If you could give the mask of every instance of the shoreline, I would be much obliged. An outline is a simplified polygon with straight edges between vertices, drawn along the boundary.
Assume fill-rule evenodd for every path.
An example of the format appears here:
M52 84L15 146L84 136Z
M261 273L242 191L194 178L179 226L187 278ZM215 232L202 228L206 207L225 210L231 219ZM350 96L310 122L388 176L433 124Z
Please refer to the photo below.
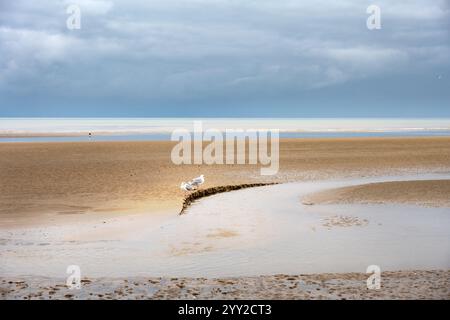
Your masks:
M56 143L117 143L160 142L171 143L171 132L165 133L131 134L94 134L90 137L88 133L82 134L29 135L0 135L0 144L14 144L18 143L23 144ZM450 131L444 131L438 130L434 132L419 132L395 132L337 132L333 133L321 132L280 132L279 140L342 140L365 139L405 139L450 138Z
M280 143L295 142L324 142L322 143L331 142L329 143L338 142L347 142L358 141L362 142L367 141L380 141L387 140L385 141L408 140L450 140L450 130L448 135L432 135L428 136L426 135L384 136L328 136L306 137L279 137ZM125 144L129 143L134 144L146 144L157 143L175 144L180 141L171 141L170 139L152 140L94 140L96 139L89 140L88 135L80 137L85 137L87 140L63 141L22 141L2 142L2 137L0 137L0 145L4 144L15 145L13 144L28 145L43 145L48 144L55 145L59 144L63 145L72 144ZM72 137L69 135L65 136L52 136L57 138ZM34 136L38 138L42 136ZM23 137L15 137L19 139ZM153 134L149 134L151 137Z
M0 268L2 274L11 276L30 273L27 266L21 264L21 257L27 257L27 264L33 264L33 274L54 276L63 273L68 264L79 264L86 276L93 277L106 276L113 277L137 274L152 276L205 277L250 276L265 274L293 274L297 271L306 274L337 272L342 273L363 270L369 265L375 263L380 264L384 270L433 269L449 268L448 228L450 224L447 208L424 208L417 206L334 206L325 205L308 206L302 205L300 199L308 193L371 182L412 180L420 177L388 177L314 181L271 185L245 189L212 195L194 203L183 216L176 211L157 212L95 216L71 216L64 223L0 229L3 263ZM429 173L419 178L425 181L432 178ZM450 179L448 172L446 176L432 175L441 179ZM413 256L408 249L411 245L416 249ZM355 236L360 241L354 242Z

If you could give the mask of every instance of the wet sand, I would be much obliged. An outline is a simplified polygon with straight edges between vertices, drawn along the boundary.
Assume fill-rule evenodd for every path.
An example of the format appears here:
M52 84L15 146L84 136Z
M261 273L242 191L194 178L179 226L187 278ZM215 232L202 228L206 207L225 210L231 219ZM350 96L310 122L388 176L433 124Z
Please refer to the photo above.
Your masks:
M192 203L181 216L177 212L113 215L87 221L83 219L73 220L60 225L40 225L17 228L0 229L0 244L1 254L0 275L11 277L29 275L63 276L68 265L79 265L85 277L128 277L132 275L167 277L205 277L212 278L267 275L364 272L369 265L379 265L384 271L450 269L450 212L448 208L398 205L374 205L358 204L336 205L302 205L299 200L306 194L334 188L389 181L410 180L450 179L450 174L421 174L423 175L375 177L299 182L249 188L207 196Z
M165 211L169 210L180 211L183 203L184 194L179 188L180 182L202 174L208 176L204 188L228 185L291 181L393 174L448 171L450 167L450 137L427 137L423 138L360 138L338 139L285 139L280 142L280 171L276 176L266 177L260 175L258 166L242 165L191 165L175 166L170 159L170 152L174 144L170 142L96 142L74 143L0 143L0 226L47 224L75 219L84 219L94 215Z
M425 181L402 181L374 183L328 190L308 195L301 200L305 204L348 204L353 203L376 204L396 203L401 204L409 204L433 207L446 207L450 208L450 180L427 180Z
M36 300L41 299L75 300L79 299L98 300L124 299L155 300L175 299L200 300L216 299L235 300L263 299L268 300L295 300L304 299L319 300L332 299L336 300L367 299L397 299L450 300L450 271L399 271L399 272L382 272L380 289L367 289L367 278L371 275L362 273L332 274L300 275L280 275L253 277L225 278L210 279L202 278L146 278L140 277L120 278L82 279L80 290L70 290L65 285L65 279L52 279L40 277L8 279L0 278L0 299Z
M174 166L169 159L173 143L165 142L13 143L0 143L0 224L1 237L0 294L5 299L52 298L70 299L141 298L155 299L214 298L322 299L397 298L449 299L449 271L432 269L433 262L408 270L390 265L383 274L385 290L369 292L365 285L366 274L335 271L331 274L319 268L305 276L290 276L286 274L304 274L300 269L287 270L280 275L221 277L157 278L160 271L180 266L177 261L188 261L187 268L203 265L197 271L212 274L218 270L204 265L201 261L232 246L252 245L256 231L264 232L276 225L263 216L258 220L244 214L239 215L243 230L237 230L221 225L201 233L194 226L179 228L175 222L182 207L185 195L179 188L179 183L203 173L207 177L206 188L230 185L304 181L326 181L330 179L444 173L450 172L450 137L437 138L374 138L283 140L280 149L280 173L275 177L260 177L258 166ZM331 232L364 232L363 228L378 228L378 224L363 215L344 214L343 209L317 215L317 226L308 230L312 234ZM89 277L82 291L69 291L64 286L65 267L78 262L83 266L83 274ZM95 270L109 262L113 264L125 252L144 260L121 259L123 275L95 275ZM145 270L146 264L156 260L149 252L166 257L168 251L171 263L159 266L158 273ZM191 219L195 212L222 195L216 195L195 203L181 219ZM443 209L436 206L436 194L427 199L435 207L418 209L418 217L427 210L442 210L438 213L444 220ZM240 255L245 267L249 259L244 249ZM267 253L264 242L258 242L261 247L256 252ZM330 205L303 206L322 210ZM267 290L259 290L256 283L266 283ZM301 202L297 196L291 205L301 207ZM363 261L357 271L362 273L367 264ZM243 210L251 210L243 197ZM149 249L149 244L159 245L154 252ZM148 283L159 285L155 290L148 287ZM235 191L240 195L254 190ZM194 239L203 234L201 241ZM290 188L281 185L272 187ZM227 196L235 197L231 191Z

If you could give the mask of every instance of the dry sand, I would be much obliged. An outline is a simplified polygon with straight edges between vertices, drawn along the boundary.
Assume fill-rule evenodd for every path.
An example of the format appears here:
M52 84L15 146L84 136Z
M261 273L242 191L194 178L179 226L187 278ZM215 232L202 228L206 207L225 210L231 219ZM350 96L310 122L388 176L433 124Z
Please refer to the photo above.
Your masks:
M391 203L395 203L419 205L433 207L450 207L450 180L427 180L423 181L404 181L373 183L362 185L346 187L322 191L308 195L301 200L305 204L336 204L343 203L347 204L352 203L378 204Z
M145 212L170 210L179 211L182 206L184 194L179 188L180 183L200 174L207 175L206 187L252 183L280 182L354 176L442 171L450 169L450 137L434 137L430 138L360 138L338 139L283 139L280 148L280 173L274 177L260 176L258 166L240 165L191 165L175 166L170 159L170 152L174 144L170 142L97 142L65 143L0 143L0 226L46 223L56 220L80 219L80 215L87 213L108 214L122 214L128 212Z

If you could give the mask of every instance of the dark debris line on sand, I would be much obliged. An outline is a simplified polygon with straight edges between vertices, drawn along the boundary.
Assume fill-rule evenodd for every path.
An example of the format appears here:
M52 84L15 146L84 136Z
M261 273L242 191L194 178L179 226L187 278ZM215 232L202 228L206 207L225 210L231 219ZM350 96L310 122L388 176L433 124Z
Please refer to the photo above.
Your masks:
M192 193L184 199L183 206L180 212L180 215L184 214L187 208L194 202L199 199L216 194L228 192L242 189L272 185L275 185L279 183L256 183L252 184L247 184L235 185L221 186L213 187L202 190L198 190Z

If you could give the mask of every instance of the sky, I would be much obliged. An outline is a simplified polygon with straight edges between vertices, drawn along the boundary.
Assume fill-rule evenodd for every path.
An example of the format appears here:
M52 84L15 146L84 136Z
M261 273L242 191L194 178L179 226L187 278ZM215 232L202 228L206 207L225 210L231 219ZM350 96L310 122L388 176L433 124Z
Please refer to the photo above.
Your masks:
M123 0L119 1L105 0L0 0L0 117L415 117L450 117L450 0L382 0L376 1L354 0L331 1L315 0ZM369 30L366 24L368 18L367 7L373 4L379 6L381 14L381 29ZM67 29L66 21L70 15L65 11L73 3L80 8L81 29Z

